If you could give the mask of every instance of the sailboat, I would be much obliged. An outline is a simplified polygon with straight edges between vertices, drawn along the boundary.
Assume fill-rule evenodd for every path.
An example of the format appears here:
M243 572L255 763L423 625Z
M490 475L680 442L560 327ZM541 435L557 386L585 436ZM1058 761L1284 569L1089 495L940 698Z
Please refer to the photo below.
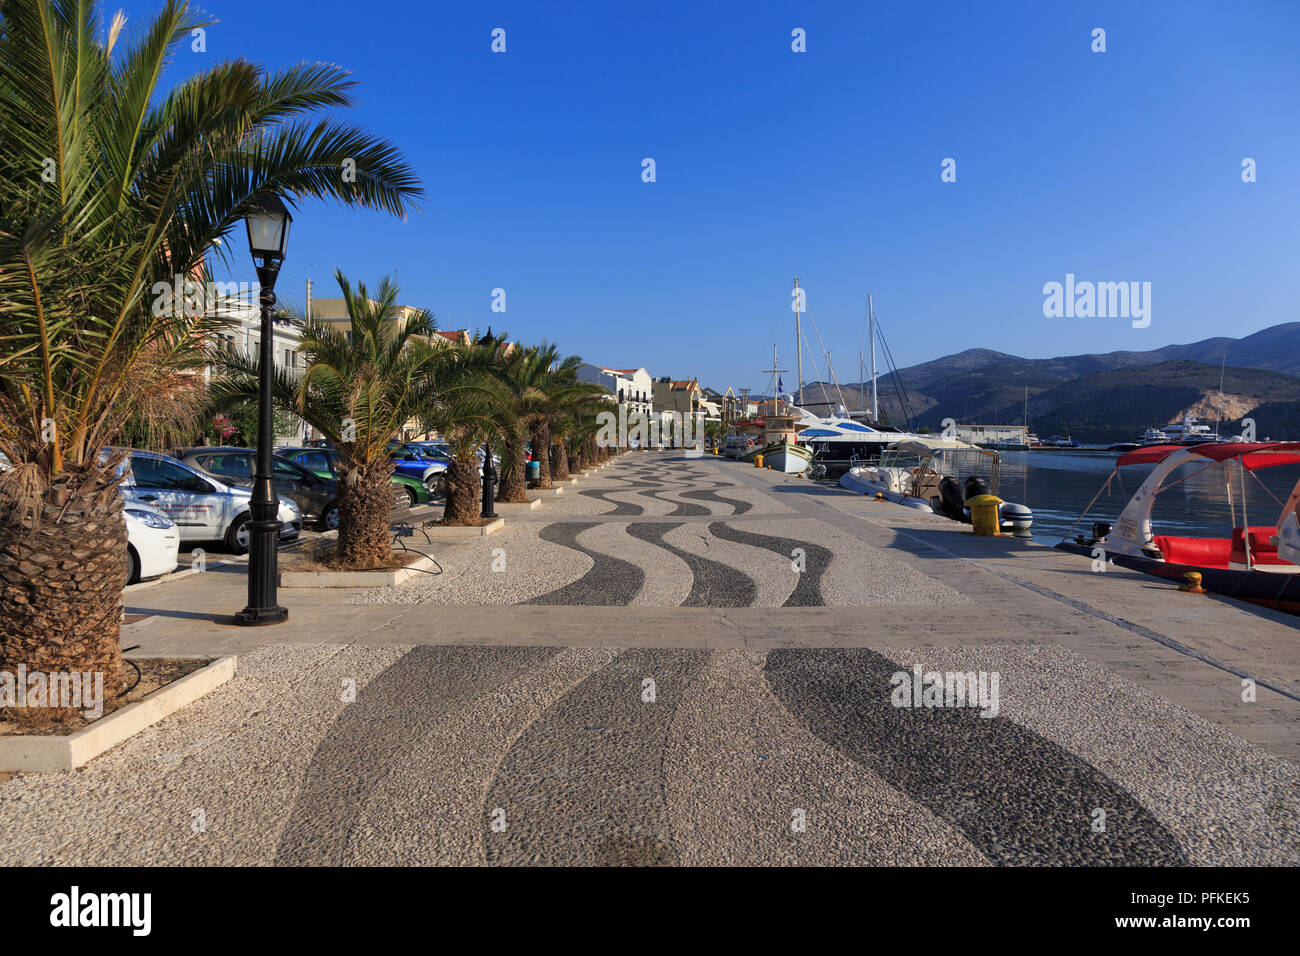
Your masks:
M796 336L799 383L795 425L799 443L814 453L810 473L815 477L838 479L853 467L875 461L888 446L901 441L924 438L918 435L878 424L879 411L877 385L874 311L868 294L868 315L871 332L871 350L872 412L869 424L853 419L841 405L834 416L820 416L803 407L802 382L802 342L800 297L796 296ZM833 380L834 374L827 355L828 366ZM799 281L796 277L794 289L799 290Z
M813 453L806 447L797 443L796 416L785 408L780 396L782 382L778 375L784 370L777 368L777 348L773 347L773 367L769 370L773 376L773 396L770 411L764 411L759 418L737 423L733 430L733 445L737 450L736 456L745 461L752 461L761 455L764 465L788 474L801 474L808 468Z

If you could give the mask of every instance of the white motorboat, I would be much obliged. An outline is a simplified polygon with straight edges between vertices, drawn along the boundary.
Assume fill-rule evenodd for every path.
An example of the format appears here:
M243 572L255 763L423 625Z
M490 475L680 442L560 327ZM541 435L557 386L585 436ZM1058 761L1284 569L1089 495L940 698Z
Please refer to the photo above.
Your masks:
M900 504L918 510L930 511L964 522L971 520L965 500L978 494L997 494L1000 473L1000 457L997 452L957 440L922 436L897 443L883 452L878 463L854 464L840 479L840 485L848 490ZM999 506L1000 525L1004 532L1025 536L1030 533L1033 518L1032 511L1022 503L1004 502ZM964 484L957 482L958 475L966 475Z

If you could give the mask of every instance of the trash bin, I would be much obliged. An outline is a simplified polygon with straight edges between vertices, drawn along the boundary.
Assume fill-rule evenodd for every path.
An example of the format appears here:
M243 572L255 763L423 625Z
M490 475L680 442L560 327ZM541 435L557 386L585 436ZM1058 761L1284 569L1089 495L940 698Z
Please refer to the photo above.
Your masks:
M526 480L532 482L540 480L540 461L531 461L527 463L526 474Z
M988 494L983 494L967 500L966 504L970 508L973 530L974 534L984 536L998 536L1000 532L999 507L1002 503L1001 499L994 495Z

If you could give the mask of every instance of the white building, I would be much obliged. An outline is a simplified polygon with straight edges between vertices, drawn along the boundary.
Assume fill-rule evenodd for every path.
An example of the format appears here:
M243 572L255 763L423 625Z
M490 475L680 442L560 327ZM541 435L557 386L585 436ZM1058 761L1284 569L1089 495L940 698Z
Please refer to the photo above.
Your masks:
M984 443L1007 442L1017 444L1025 444L1027 440L1027 428L1023 425L1000 425L956 424L956 437L963 441L977 444Z
M653 398L653 380L645 368L625 369L612 369L583 362L577 369L577 376L580 381L595 383L606 388L615 402L627 405L627 413L642 412L648 415L652 412Z
M260 361L262 332L260 308L256 301L256 286L251 301L245 296L223 296L211 310L229 323L216 335L223 347L252 361ZM287 370L294 374L301 374L304 368L302 356L296 351L301 337L298 330L290 321L273 321L273 359L276 371ZM291 437L277 437L277 445L298 445L312 436L310 426L297 419L297 432Z

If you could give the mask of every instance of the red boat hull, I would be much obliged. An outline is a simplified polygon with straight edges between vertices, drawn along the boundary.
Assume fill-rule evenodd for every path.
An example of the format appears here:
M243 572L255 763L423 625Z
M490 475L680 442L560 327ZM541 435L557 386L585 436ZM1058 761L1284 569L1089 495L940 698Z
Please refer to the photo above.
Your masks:
M1178 582L1184 583L1184 574L1195 572L1202 575L1202 586L1206 591L1287 613L1300 615L1300 574L1275 573L1256 571L1242 571L1172 563L1131 555L1108 555L1109 560L1118 566ZM1093 550L1091 546L1063 542L1055 546L1059 549L1090 557Z

